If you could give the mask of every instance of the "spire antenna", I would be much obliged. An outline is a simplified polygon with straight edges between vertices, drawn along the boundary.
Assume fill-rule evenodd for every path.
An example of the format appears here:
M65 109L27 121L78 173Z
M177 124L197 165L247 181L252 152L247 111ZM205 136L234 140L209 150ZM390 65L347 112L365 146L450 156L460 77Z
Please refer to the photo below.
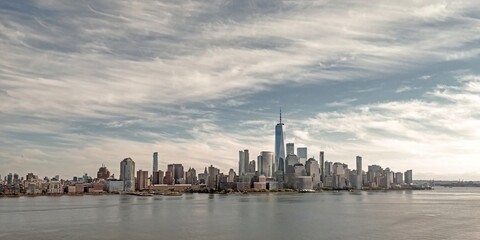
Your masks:
M282 115L281 106L280 109L280 123L282 123Z

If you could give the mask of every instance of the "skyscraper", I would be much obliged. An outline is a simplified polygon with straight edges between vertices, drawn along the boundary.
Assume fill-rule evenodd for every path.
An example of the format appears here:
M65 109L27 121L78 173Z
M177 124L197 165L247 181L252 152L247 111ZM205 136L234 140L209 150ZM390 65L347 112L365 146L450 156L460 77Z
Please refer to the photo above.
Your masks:
M361 189L362 187L362 181L363 183L362 175L363 177L362 168L362 158L361 156L357 156L356 159L356 184L355 188L357 189Z
M153 172L155 172L153 173L158 172L158 152L154 152L153 155Z
M303 164L305 164L307 160L308 153L307 151L307 147L300 147L298 148L297 149L297 155L299 159L299 162Z
M356 159L356 169L357 175L362 175L362 158L361 156L357 156Z
M244 163L243 170L244 168L244 173L245 175L248 171L249 163L250 162L249 157L249 151L250 150L246 149L242 152L244 152L244 160L243 165Z
M137 190L141 190L140 191L148 188L148 171L137 170L136 188Z
M311 158L306 162L305 166L306 174L312 178L313 186L314 189L319 189L320 187L320 173L319 164L315 159Z
M284 144L285 136L285 128L283 122L282 124L281 110L280 108L280 116L279 123L276 125L275 130L275 160L274 164L275 168L275 171L282 171L283 173L285 166L285 142Z
M244 175L246 171L245 166L245 155L244 151L239 151L239 160L238 165L239 163L239 167L238 171L240 176Z
M169 164L167 167L168 171L170 172L173 178L173 183L171 184L180 184L184 183L185 179L184 178L184 174L185 174L183 165L181 164Z
M287 157L289 155L294 155L295 153L294 147L294 143L287 143L286 146L286 153Z
M246 172L251 173L255 173L256 169L256 164L255 160L251 160L253 161L250 161L248 171Z
M404 180L406 184L412 184L413 182L413 175L412 170L407 170L404 174Z
M320 175L321 181L324 182L324 175L325 177L324 168L324 153L322 150L319 154L319 159Z
M261 158L258 159L262 161L259 161L259 168L258 170L260 175L264 175L267 178L272 178L273 176L273 163L274 159L273 152L269 151L262 151L261 154Z
M125 158L120 164L120 178L123 182L123 191L134 191L135 189L135 162L130 158Z

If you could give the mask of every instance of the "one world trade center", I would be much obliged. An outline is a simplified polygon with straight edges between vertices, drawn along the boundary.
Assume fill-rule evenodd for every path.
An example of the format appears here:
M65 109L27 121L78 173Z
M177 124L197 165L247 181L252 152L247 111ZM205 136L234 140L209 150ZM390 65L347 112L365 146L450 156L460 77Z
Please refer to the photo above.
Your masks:
M282 176L283 175L285 166L285 135L285 127L283 122L282 124L282 117L281 108L280 110L280 119L279 123L276 124L275 131L275 173L277 173L277 178L278 176L279 178L278 173L282 172ZM282 178L283 181L283 176L280 178Z

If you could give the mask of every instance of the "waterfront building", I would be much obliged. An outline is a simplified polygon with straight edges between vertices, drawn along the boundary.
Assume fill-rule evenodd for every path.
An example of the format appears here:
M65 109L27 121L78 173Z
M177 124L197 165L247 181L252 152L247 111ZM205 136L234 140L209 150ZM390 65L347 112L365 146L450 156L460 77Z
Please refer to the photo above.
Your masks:
M349 186L349 182L351 182L347 178L349 174L347 173L348 167L347 165L339 162L335 162L333 165L333 188L338 189L343 189Z
M135 162L130 158L125 158L120 164L120 178L123 182L123 191L134 191L135 189Z
M289 154L286 158L286 166L293 166L298 163L300 163L298 157L294 154Z
M295 180L295 187L293 187L297 190L312 190L314 187L314 185L311 177L307 176L297 176Z
M109 193L117 192L121 192L124 191L124 184L122 180L116 180L110 179L106 181L106 186L105 184L106 190Z
M186 173L186 184L197 184L198 180L197 182L197 177L196 170L193 168L189 168L189 169Z
M239 175L245 175L248 171L250 161L249 158L249 153L248 149L243 150L245 151L239 151Z
M288 188L295 188L296 180L297 177L300 176L307 176L305 166L303 165L304 164L298 163L293 166L287 166L287 168L285 176L285 181L284 186Z
M308 159L305 165L306 175L311 177L314 190L315 189L320 189L320 172L319 163L313 158L309 158L311 159Z
M78 194L83 194L85 191L85 185L82 183L76 183L75 186L75 193Z
M258 169L259 175L263 175L267 178L272 178L273 176L273 170L274 166L273 165L274 157L273 152L269 151L262 151L261 154L257 160L258 160Z
M228 178L227 182L234 182L235 180L236 173L235 172L233 169L230 169L228 174Z
M175 183L173 167L172 165L172 169L167 170L165 173L165 175L163 183L169 185L174 185Z
M297 148L297 155L300 163L305 164L307 160L308 154L307 147L301 147Z
M20 182L19 175L16 173L14 173L13 176L13 184L19 184Z
M6 181L8 185L13 185L13 174L11 173L10 172L7 176L7 180Z
M137 171L136 188L136 190L140 191L144 190L148 188L148 171L142 171L141 169Z
M404 178L405 184L411 184L409 185L413 184L413 175L412 170L407 170L404 174Z
M153 172L152 177L152 185L156 185L163 184L163 182L165 174L162 170L157 170L159 171Z
M38 179L38 176L36 176L32 173L28 173L26 176L26 181L32 181Z
M319 155L319 159L320 175L320 181L323 182L324 182L325 173L324 170L324 164L325 166L324 159L324 152L322 151L320 151Z
M208 172L206 166L204 172L205 173L199 173L198 176L198 180L199 184L207 184L208 178Z
M363 184L362 177L362 158L361 156L357 156L356 159L356 170L355 185L354 185L357 190L358 188L358 190L362 188L362 182Z
M154 173L158 171L158 152L154 152L153 155L153 167L152 171L153 170L152 172Z
M377 182L378 185L378 181L376 181L376 178L380 177L383 173L383 169L381 166L377 165L370 165L372 166L368 166L367 179L368 183Z
M249 162L249 165L247 173L255 173L256 169L256 164L255 160L253 160Z
M294 155L295 153L294 143L287 143L286 146L286 153L287 157L289 155Z
M399 172L395 173L395 182L396 184L400 184L400 185L404 183L403 178L403 174L402 172Z
M209 167L208 168L208 176L207 187L210 188L216 189L218 185L219 180L220 170L212 165Z
M275 127L275 156L273 165L274 169L273 168L272 173L278 171L284 171L285 169L285 156L286 158L285 151L285 127L283 122L282 124L281 108L280 111L280 117L279 122ZM270 177L266 175L268 179Z
M254 177L253 174L249 173L249 174L242 176L240 176L239 181L238 183L237 181L237 190L240 191L247 191L251 189L252 182Z
M244 158L244 153L241 149L239 152L238 169L239 175L241 176L243 175L245 171L244 166L245 156Z
M266 176L262 175L260 175L257 182L254 182L254 189L262 190L266 190L267 189L267 185Z
M99 169L97 173L97 178L100 179L108 179L110 177L110 173L106 167L106 166L102 164L102 165Z
M173 179L173 184L182 184L185 182L184 179L184 168L182 164L169 164L167 167L168 171L170 171L172 175Z
M334 163L327 161L325 161L325 177L330 176L332 176L333 169L333 165L332 164Z
M47 182L47 194L62 194L63 192L63 185L58 181L49 181L51 182Z

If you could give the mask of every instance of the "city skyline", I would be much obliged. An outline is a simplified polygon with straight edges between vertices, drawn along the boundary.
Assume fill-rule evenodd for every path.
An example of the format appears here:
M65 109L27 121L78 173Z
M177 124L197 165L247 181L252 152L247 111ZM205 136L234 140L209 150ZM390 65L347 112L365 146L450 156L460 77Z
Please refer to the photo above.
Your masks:
M0 175L16 172L23 176L32 171L41 176L66 175L61 177L79 176L86 172L93 175L103 163L114 173L120 173L118 162L130 156L135 162L135 169L152 170L152 152L158 152L159 170L180 160L185 168L192 167L199 171L211 164L225 171L238 168L238 151L248 149L252 161L262 151L275 151L274 127L278 122L278 110L281 105L286 129L284 143L295 143L295 147L307 146L310 157L324 150L326 162L345 162L354 167L357 155L362 156L363 166L375 163L395 169L415 169L415 179L480 180L480 170L478 142L480 138L480 59L478 26L480 7L476 1L378 2L362 3L294 1L216 1L210 4L200 1L178 2L148 2L86 1L66 3L40 0L32 2L6 1L0 3L0 51L0 120Z

